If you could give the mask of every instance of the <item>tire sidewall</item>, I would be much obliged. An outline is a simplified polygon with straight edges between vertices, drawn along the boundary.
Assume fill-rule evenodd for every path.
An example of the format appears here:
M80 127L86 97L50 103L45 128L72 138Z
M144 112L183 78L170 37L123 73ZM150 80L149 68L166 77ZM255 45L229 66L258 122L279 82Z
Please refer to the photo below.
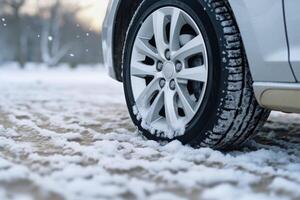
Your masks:
M162 1L156 0L144 0L137 10L128 28L125 44L123 50L123 76L124 90L127 104L130 115L134 123L142 133L145 136L149 139L156 140L165 140L170 141L169 139L158 137L152 134L141 126L141 122L134 113L133 108L135 106L135 102L131 85L130 65L133 46L137 34L144 20L154 11L162 7L169 6L174 6L183 10L189 14L197 24L203 35L206 45L208 56L208 65L209 75L205 94L201 105L197 113L190 123L186 126L185 135L175 138L179 140L184 144L192 142L196 137L198 141L204 139L210 132L213 128L216 122L218 114L218 108L221 103L220 99L224 98L224 92L226 88L226 72L224 64L222 61L222 53L225 49L224 43L222 41L222 26L218 23L214 12L210 11L211 8L204 2L200 0L191 0L187 1L173 0L166 0Z

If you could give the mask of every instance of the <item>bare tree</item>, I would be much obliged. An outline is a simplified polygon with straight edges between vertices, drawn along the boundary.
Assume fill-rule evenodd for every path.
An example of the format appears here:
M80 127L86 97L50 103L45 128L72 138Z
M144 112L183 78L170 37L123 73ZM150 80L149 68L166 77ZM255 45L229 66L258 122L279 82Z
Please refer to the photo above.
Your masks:
M23 34L22 33L23 28L22 27L22 20L20 15L20 11L25 2L25 0L0 0L1 1L3 5L7 5L8 6L12 9L14 17L16 21L16 31L14 32L15 36L16 53L15 58L23 68L24 64L25 66L26 59L24 55L24 51L27 51L23 49L24 45L23 46L24 42L25 39Z
M54 66L58 64L63 57L67 54L71 47L71 45L70 44L66 44L62 45L61 42L61 23L63 16L62 7L59 0L55 0L57 1L49 8L40 8L40 10L50 9L49 10L49 16L45 23L44 23L42 28L41 43L41 53L43 62L50 66Z

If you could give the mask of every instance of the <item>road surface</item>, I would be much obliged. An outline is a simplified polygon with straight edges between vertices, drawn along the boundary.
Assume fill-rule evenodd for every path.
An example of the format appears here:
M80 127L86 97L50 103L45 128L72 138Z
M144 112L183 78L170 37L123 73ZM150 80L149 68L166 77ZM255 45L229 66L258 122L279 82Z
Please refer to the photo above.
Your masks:
M0 73L0 199L36 200L117 199L150 199L154 200L209 199L246 199L300 199L300 116L295 114L285 114L274 112L260 134L241 151L223 153L206 148L202 149L193 149L178 142L163 145L152 141L148 141L138 135L127 113L121 84L108 78L103 69L83 68L75 70L65 69L50 69L33 67L24 71L11 67L1 67Z

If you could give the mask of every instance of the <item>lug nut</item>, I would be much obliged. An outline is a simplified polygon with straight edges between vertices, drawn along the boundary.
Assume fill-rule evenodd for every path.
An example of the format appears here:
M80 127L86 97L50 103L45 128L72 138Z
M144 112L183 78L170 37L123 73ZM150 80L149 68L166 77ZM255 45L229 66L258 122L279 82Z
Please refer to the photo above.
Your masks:
M169 60L170 60L171 56L171 54L170 50L166 50L165 55L166 59Z
M157 71L162 71L163 67L163 63L162 62L158 62L157 65Z
M160 87L163 88L165 85L166 81L163 79L162 78L159 82Z
M183 67L181 62L178 61L175 66L177 72L180 72L181 71Z
M171 90L175 90L176 86L175 81L173 80L171 80L169 84L169 86Z

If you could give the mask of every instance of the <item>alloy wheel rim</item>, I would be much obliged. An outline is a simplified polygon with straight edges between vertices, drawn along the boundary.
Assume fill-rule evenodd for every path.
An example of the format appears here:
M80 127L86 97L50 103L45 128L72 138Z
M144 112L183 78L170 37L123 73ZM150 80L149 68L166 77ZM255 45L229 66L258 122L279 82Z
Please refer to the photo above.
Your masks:
M168 6L160 8L151 13L144 21L141 26L136 35L132 51L130 66L131 86L135 102L134 111L138 118L142 120L142 127L158 137L166 137L171 139L183 135L186 127L194 118L202 103L208 80L208 57L205 42L202 34L197 24L192 17L180 8Z

